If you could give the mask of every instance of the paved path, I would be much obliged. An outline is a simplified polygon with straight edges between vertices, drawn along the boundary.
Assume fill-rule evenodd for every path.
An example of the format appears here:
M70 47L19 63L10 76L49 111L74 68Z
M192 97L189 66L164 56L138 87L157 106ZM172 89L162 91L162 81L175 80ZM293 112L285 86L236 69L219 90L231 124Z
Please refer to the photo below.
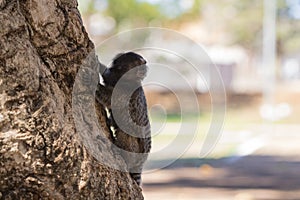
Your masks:
M200 159L196 158L186 159L180 159L162 170L154 171L143 176L143 188L146 200L154 200L158 199L163 200L173 199L193 200L191 199L216 200L220 199L228 200L300 200L300 126L291 126L278 125L271 127L258 127L254 130L248 130L254 134L248 134L247 139L236 143L236 136L234 133L229 133L221 139L218 148L225 147L232 140L236 144L234 149L237 150L243 146L249 146L251 149L251 139L255 147L255 141L263 140L260 146L248 154L242 155L237 151L233 151L232 157L217 159ZM150 163L149 168L154 168L162 162L168 162L168 160L161 160ZM235 137L230 141L230 137Z

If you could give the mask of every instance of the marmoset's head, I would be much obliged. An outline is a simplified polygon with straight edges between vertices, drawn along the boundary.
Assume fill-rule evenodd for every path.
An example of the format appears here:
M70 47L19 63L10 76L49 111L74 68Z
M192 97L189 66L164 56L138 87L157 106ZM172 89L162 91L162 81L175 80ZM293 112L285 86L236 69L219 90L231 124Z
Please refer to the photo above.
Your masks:
M133 52L129 52L125 53L122 53L117 55L113 60L112 64L109 71L115 75L120 76L117 78L121 78L124 74L126 74L125 78L131 81L141 81L146 77L147 73L147 69L146 60L141 56Z

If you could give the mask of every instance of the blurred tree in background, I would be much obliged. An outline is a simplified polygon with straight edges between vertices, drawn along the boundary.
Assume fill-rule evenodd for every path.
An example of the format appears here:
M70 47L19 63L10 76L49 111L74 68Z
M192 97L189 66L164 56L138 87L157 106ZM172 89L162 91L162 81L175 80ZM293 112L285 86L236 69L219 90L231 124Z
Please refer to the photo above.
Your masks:
M231 32L232 38L231 43L237 43L252 49L256 46L258 42L257 39L260 38L262 31L263 7L263 1L259 0L249 1L242 1L232 0L231 6L227 12L232 12L228 15L234 16L231 20L226 23L228 28L227 31ZM222 5L223 8L227 5Z
M79 0L79 7L84 16L87 17L96 13L100 13L104 17L111 17L114 21L114 26L109 34L125 29L149 26L159 26L176 29L185 23L193 23L200 28L199 21L204 21L211 26L218 27L222 27L222 34L226 35L226 40L225 45L231 45L238 44L252 52L257 52L261 47L263 16L263 1L259 0L246 0L242 1L238 0L167 0L163 1L155 0L84 0ZM298 49L300 45L300 35L298 34L300 27L300 20L292 19L289 15L289 9L286 3L294 0L278 0L277 45L279 55L283 55L286 53L292 53Z
M153 20L157 19L164 20L164 16L160 11L157 5L154 5L146 2L134 0L109 0L108 2L108 6L106 11L107 15L112 16L116 21L117 26L121 24L124 21L132 21L134 22L136 26L143 25L144 25Z
M287 6L287 2L289 1L283 0L279 0L278 7L278 16L279 16L277 28L277 50L279 55L287 54L291 54L295 53L299 51L300 43L300 33L299 35L300 27L300 18L294 18L293 13L290 12L292 8ZM298 6L300 6L300 2L296 0L292 0L298 3ZM300 10L295 10L295 12L300 13Z

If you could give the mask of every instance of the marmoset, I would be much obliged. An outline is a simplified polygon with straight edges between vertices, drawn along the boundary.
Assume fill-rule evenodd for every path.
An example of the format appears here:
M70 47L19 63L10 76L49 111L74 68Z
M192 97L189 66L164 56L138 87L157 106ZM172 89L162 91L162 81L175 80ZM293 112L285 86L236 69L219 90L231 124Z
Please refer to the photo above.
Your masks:
M151 133L147 110L147 104L144 92L141 84L147 73L147 67L145 59L141 56L132 52L128 52L126 53L119 54L114 58L110 68L105 67L105 69L102 75L105 85L98 84L96 92L96 101L104 105L109 111L109 116L110 114L108 125L114 130L113 141L116 146L120 149L123 149L119 152L126 162L128 171L139 186L141 182L141 174L143 166L147 158L151 148Z

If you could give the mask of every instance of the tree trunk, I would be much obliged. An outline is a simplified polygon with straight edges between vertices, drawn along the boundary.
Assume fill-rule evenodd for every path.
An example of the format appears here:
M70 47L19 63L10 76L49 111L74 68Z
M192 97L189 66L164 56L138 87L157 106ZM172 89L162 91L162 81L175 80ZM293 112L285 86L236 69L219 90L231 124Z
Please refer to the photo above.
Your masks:
M93 94L93 86L98 81L97 70L98 62L94 52L94 45L89 39L82 24L76 0L58 0L54 1L40 0L0 0L0 127L0 199L143 199L141 190L128 174L119 170L115 167L104 163L113 163L118 166L122 166L125 162L110 149L109 134L105 121L105 109L100 105L96 105L97 117L96 122L93 115L85 111L86 107L81 106L80 102L87 102L91 109L95 109ZM74 92L78 72L83 69L93 73L91 89L79 81ZM76 124L76 120L84 119L86 124ZM88 91L90 95L85 95Z

